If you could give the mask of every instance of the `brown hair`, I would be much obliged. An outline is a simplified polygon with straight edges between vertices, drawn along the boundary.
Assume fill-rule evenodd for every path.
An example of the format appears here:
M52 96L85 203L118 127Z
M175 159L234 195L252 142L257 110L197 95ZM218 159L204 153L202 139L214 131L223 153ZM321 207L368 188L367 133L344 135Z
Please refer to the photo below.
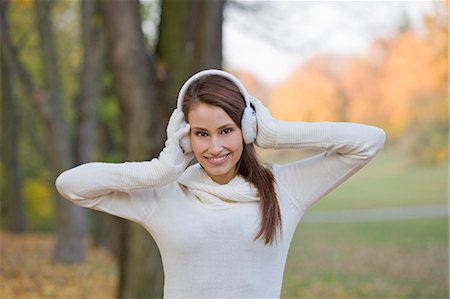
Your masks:
M243 152L237 166L237 172L256 186L260 197L260 206L261 220L260 229L254 240L263 237L266 244L271 244L276 238L277 228L281 231L282 224L281 219L281 214L274 186L275 180L272 172L264 167L258 160L253 142L250 144L244 144ZM245 106L245 101L239 89L231 80L219 75L209 75L200 78L189 85L184 97L182 110L186 116L192 106L201 103L217 106L223 109L241 129L241 120Z

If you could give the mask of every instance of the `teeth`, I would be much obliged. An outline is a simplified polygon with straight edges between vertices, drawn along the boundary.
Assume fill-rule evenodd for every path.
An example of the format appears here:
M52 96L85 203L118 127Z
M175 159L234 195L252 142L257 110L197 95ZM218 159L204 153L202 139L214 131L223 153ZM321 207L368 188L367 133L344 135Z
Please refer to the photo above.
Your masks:
M217 161L216 162L223 160L228 156L226 155L223 156L215 158L207 158L213 161Z

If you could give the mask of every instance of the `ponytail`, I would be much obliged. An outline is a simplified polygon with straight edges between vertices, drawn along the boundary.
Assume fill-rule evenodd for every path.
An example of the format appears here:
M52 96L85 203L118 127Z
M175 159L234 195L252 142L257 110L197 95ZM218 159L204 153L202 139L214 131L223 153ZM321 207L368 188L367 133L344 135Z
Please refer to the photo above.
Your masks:
M253 144L244 145L243 153L238 166L238 173L245 177L250 182L254 184L258 190L260 199L260 207L261 221L260 228L254 239L263 238L266 244L272 244L277 236L277 230L278 228L281 234L282 228L281 213L274 186L275 182L274 176L272 172L261 165L256 155L255 149Z

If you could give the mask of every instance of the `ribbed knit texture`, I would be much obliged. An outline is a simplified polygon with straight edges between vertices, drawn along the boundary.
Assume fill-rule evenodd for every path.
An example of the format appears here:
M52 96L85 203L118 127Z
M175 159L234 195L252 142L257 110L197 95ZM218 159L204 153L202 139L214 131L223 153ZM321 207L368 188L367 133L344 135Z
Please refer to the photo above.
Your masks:
M269 122L259 122L258 125L258 132L263 131L267 134L258 134L257 137L257 145L263 148L275 148L277 143L276 136L276 127L277 129L276 121L274 124Z
M266 148L274 148L276 144L277 120L273 118L267 108L263 105L261 101L255 97L251 97L250 101L254 105L257 119L257 132L256 143L259 147Z
M233 207L241 202L246 202L259 201L257 190L252 184L248 182L240 175L235 176L231 181L226 184L222 185L215 182L205 173L199 164L196 164L189 167L185 172L178 180L179 183L189 188L189 189L207 209L225 209Z
M279 148L307 148L322 149L321 153L313 157L283 165L273 165L277 198L280 206L283 228L282 233L272 245L268 246L260 239L254 240L261 222L259 201L254 197L253 188L240 177L236 177L226 185L219 185L210 180L198 165L188 168L177 182L179 174L170 167L169 163L154 159L152 161L114 164L108 163L89 163L76 167L61 174L56 181L57 188L64 197L78 205L102 211L140 223L153 237L160 251L165 274L164 298L279 298L282 284L284 268L292 237L303 215L310 207L368 163L383 146L386 136L381 129L370 126L348 123L311 123L297 122L293 123L277 121L275 135L266 133L263 139L266 145L272 144Z

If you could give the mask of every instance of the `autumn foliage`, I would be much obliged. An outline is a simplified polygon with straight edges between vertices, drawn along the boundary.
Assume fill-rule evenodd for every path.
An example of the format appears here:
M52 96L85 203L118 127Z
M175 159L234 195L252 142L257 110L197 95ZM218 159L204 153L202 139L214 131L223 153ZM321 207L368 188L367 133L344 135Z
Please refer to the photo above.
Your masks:
M12 298L115 298L118 273L112 255L104 249L94 248L90 245L87 259L83 263L71 264L54 263L51 259L54 244L54 236L50 234L18 234L0 231L0 257L1 261L0 274L0 297L5 299Z
M350 121L378 125L386 130L390 141L394 141L420 160L432 162L448 159L447 141L448 133L448 102L447 98L448 66L448 19L446 11L442 9L444 5L437 5L434 14L424 18L426 29L424 33L410 30L400 30L394 37L374 40L368 52L360 56L348 56L318 55L306 61L289 79L273 89L267 101L275 117L286 120L321 121Z

